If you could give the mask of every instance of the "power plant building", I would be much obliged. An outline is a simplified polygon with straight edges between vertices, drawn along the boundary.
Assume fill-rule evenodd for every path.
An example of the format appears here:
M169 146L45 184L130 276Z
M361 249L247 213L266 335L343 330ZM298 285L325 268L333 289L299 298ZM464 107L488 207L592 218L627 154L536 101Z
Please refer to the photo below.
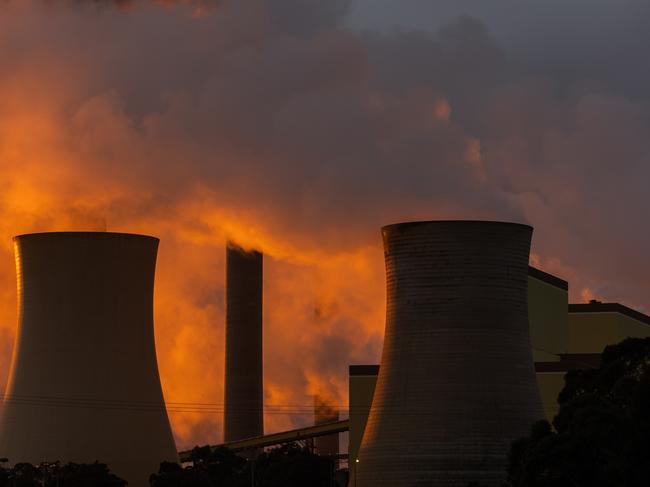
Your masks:
M568 310L568 353L575 357L599 353L607 345L617 343L628 337L644 338L650 336L650 317L640 312L618 303L605 303L593 300L588 303L570 304Z
M157 238L130 234L82 232L62 232L22 235L14 239L18 280L19 322L10 375L0 419L0 456L8 458L11 463L27 462L35 464L46 462L106 463L112 471L135 487L147 487L149 475L157 471L161 462L178 460L159 379L154 337L153 310L154 277L158 242Z
M506 468L510 442L528 433L531 425L543 415L535 378L529 335L527 282L531 227L512 223L474 221L439 221L398 224L383 228L387 281L387 317L382 361L364 434L358 454L354 461L354 484L360 487L427 486L465 487L471 481L488 487L500 485Z
M226 252L226 336L224 400L225 404L224 423L224 442L230 442L263 435L263 330L262 326L263 296L263 255L256 251L247 251L229 241Z
M562 356L568 352L568 282L564 280L530 266L528 280L529 314L531 345L536 366L536 376L546 419L553 418L558 411L557 396L564 384L563 375L545 373L546 364L550 364L551 369L557 368Z
M568 304L568 281L530 266L528 276L529 318L531 345L535 361L537 383L542 400L546 419L552 421L559 408L557 397L564 385L564 376L568 370L599 367L601 351L608 345L618 343L628 337L650 337L650 317L640 312L618 303L603 303L595 301L578 304ZM349 408L350 412L349 443L350 470L354 471L359 448L372 402L380 365L350 365L349 370Z

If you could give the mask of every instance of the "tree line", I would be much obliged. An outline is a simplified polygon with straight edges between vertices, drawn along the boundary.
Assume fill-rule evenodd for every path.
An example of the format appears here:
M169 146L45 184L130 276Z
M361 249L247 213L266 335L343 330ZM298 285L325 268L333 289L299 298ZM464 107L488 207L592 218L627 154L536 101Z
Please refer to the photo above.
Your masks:
M191 465L184 467L176 463L164 462L160 465L159 471L150 476L150 487L346 487L336 482L334 459L315 454L308 449L293 444L289 444L257 454L254 459L247 459L224 447L213 450L209 446L197 447L191 453ZM100 463L88 464L78 464L70 463L63 465L57 463L43 463L37 466L27 463L18 463L12 467L0 466L0 487L125 487L128 483L109 471L108 466Z
M529 435L514 442L511 448L504 487L648 487L650 483L650 338L628 338L620 343L606 347L602 354L600 368L569 371L565 376L565 385L558 397L559 411L551 423L545 420L534 423ZM475 483L467 487L481 487Z

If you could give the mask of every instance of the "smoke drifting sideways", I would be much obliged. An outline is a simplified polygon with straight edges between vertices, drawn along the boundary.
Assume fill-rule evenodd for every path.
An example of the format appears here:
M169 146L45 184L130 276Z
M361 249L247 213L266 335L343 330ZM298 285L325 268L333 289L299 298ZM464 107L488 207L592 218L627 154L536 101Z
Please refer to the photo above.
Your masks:
M539 71L511 59L509 46L498 44L480 20L465 16L451 19L435 33L404 31L385 34L352 31L344 26L348 1L224 0L213 3L149 3L40 2L7 1L0 8L0 318L1 369L6 372L15 330L15 288L11 235L33 231L108 230L154 234L161 238L155 297L158 356L163 386L178 447L220 441L223 404L223 375L225 240L265 252L265 431L304 425L313 420L313 395L321 394L347 404L347 364L379 361L384 319L384 275L379 226L411 219L477 218L525 221L537 227L534 263L572 281L574 297L601 296L639 306L645 305L648 231L627 222L646 221L644 184L648 170L648 102L582 79L557 81L552 69Z

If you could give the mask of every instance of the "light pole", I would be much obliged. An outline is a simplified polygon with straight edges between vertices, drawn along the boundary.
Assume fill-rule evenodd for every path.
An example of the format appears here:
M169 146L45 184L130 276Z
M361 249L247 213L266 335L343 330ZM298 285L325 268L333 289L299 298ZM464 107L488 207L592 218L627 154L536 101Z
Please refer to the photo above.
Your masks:
M355 483L355 487L357 487L357 467L359 463L359 458L355 459L354 477Z

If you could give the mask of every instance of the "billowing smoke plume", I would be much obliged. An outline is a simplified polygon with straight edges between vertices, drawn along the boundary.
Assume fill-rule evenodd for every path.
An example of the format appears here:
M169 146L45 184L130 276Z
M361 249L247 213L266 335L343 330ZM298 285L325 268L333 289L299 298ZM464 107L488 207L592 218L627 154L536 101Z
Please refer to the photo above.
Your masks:
M141 232L161 236L156 295L157 343L166 400L193 406L171 408L173 426L180 447L221 440L224 313L225 238L265 251L265 346L266 404L283 406L267 410L267 432L311 421L313 396L319 393L346 403L347 364L378 361L383 329L384 289L379 226L399 220L423 218L495 218L531 222L536 228L536 264L572 280L574 298L597 296L640 306L646 304L648 266L643 259L648 243L646 190L649 156L647 86L612 84L610 71L559 70L551 57L528 56L492 32L477 17L452 17L433 32L400 30L389 33L361 32L345 27L346 15L354 5L344 0L222 0L215 2L120 3L120 9L101 2L36 3L16 0L0 5L0 308L3 366L7 370L15 324L15 285L10 236L24 232L73 229ZM198 403L213 405L201 412Z

